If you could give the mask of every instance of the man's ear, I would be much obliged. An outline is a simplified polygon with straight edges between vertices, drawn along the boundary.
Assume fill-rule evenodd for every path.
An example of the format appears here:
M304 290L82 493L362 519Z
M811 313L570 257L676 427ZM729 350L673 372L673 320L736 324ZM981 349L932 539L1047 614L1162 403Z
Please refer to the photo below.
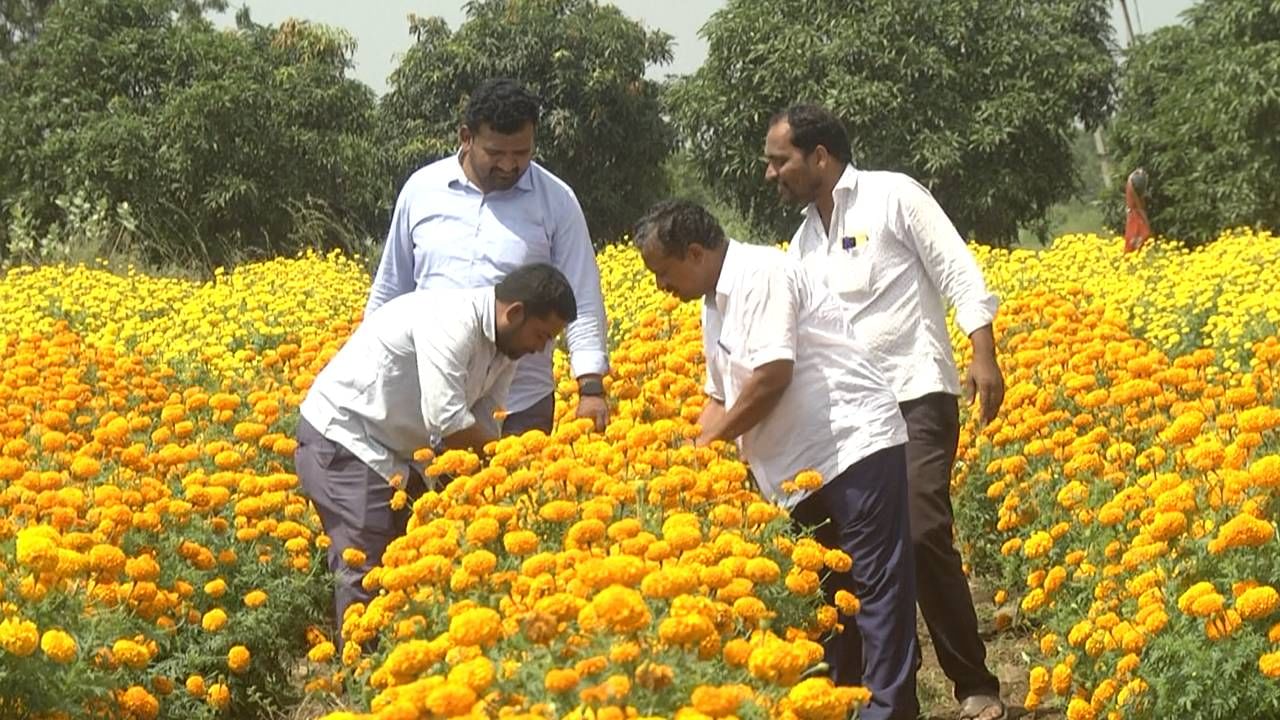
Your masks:
M458 133L460 145L464 147L469 147L473 139L473 135L469 127L465 123L460 125Z
M517 327L523 322L526 312L525 304L521 301L514 301L507 305L503 315L506 324L511 327Z
M813 153L815 160L819 167L825 167L833 158L827 148L823 145L820 144L815 146Z
M695 243L691 243L687 246L686 253L686 258L695 263L700 263L705 255L707 250L701 244Z

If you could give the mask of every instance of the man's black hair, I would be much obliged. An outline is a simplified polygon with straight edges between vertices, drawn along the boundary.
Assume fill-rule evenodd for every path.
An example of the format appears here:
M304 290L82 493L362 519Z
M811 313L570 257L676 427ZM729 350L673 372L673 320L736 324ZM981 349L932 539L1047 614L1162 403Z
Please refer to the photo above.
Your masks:
M636 223L633 234L634 241L639 245L655 241L661 244L664 255L679 259L684 258L690 245L696 244L710 250L718 248L726 242L725 233L716 218L702 206L692 201L681 199L668 199L656 204Z
M507 303L522 302L528 315L540 318L553 314L566 323L573 323L577 317L577 305L575 296L567 278L557 268L545 263L533 263L517 268L496 284L495 293L497 300Z
M477 133L483 125L487 125L495 131L505 135L515 134L529 124L537 125L540 115L540 99L521 83L507 78L487 79L471 93L463 120L472 133Z
M792 144L803 151L807 155L820 145L826 148L828 153L840 161L846 163L852 163L852 153L849 137L843 124L835 114L823 107L811 104L797 104L777 113L770 119L770 128L785 120L790 126Z

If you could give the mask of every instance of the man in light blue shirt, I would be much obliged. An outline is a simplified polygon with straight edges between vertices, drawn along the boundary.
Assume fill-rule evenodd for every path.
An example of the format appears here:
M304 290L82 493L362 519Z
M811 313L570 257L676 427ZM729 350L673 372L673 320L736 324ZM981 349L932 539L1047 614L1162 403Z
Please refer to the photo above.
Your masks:
M609 416L601 377L608 371L607 328L598 268L584 216L571 187L532 160L535 131L540 112L538 98L514 80L498 79L484 82L471 95L459 133L460 152L419 169L406 182L397 201L384 251L365 311L366 317L388 300L417 289L489 287L518 267L539 262L552 264L567 277L577 300L577 319L566 330L571 369L579 384L578 417L591 417L602 431ZM512 436L534 428L549 433L555 416L551 346L520 360L508 396L503 433Z

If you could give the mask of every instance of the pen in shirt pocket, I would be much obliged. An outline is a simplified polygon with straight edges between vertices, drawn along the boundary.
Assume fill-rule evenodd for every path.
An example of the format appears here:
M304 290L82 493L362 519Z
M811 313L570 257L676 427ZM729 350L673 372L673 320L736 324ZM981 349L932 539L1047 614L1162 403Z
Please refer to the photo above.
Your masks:
M841 242L842 249L847 251L865 245L868 239L866 233L860 233L858 234L842 237Z

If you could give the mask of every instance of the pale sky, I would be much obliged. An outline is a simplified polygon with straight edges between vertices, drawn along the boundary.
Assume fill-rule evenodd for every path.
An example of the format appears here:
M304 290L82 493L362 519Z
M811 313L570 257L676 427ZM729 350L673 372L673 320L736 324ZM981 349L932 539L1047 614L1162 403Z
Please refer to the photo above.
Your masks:
M346 0L232 0L232 11L215 16L215 21L225 25L233 25L235 8L247 4L255 21L266 24L277 24L289 16L342 27L353 34L358 44L354 59L354 76L369 85L380 95L387 89L386 79L411 41L406 18L411 13L423 16L442 16L454 30L466 17L460 0L365 0L361 2ZM613 0L612 4L649 27L664 30L674 36L674 60L670 65L649 68L650 77L661 78L667 74L686 74L695 71L705 59L707 47L697 33L714 11L725 5L725 0ZM1127 0L1135 34L1179 21L1177 15L1193 4L1193 0ZM1125 45L1125 33L1119 0L1113 0L1113 18L1120 43Z

